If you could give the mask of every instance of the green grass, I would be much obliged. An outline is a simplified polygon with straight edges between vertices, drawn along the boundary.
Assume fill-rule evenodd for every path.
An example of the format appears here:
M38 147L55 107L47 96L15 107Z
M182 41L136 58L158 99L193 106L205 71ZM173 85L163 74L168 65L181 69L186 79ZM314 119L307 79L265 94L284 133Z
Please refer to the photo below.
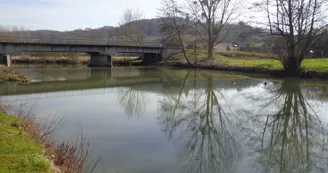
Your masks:
M328 73L328 59L306 59L304 60L303 60L302 64L302 68L307 71L314 71L322 73Z
M226 57L235 58L250 58L255 59L253 58L262 59L272 59L273 57L273 55L271 54L259 53L255 52L251 52L235 51L221 51L223 52L219 52L219 54Z
M257 68L261 68L273 70L283 70L283 66L281 62L277 60L271 59L238 59L230 58L222 56L219 56L217 59L219 62L227 66L234 67L240 67Z
M3 173L47 173L52 172L50 164L44 157L43 150L42 146L34 142L29 135L24 132L22 132L19 128L11 126L12 122L16 121L17 119L16 117L8 115L0 111L0 172Z
M211 65L215 65L225 67L235 67L254 68L258 68L272 70L285 70L282 64L279 60L273 59L273 56L268 54L248 52L236 52L232 51L230 52L214 52L214 60L212 60ZM322 73L328 73L328 59L305 59L302 63L302 70L307 71L312 71ZM180 53L172 58L169 62L185 62L183 55ZM206 60L206 50L197 50L197 59ZM187 53L188 57L191 57L192 62L195 56L192 50L188 50ZM206 64L206 61L201 61L198 65Z

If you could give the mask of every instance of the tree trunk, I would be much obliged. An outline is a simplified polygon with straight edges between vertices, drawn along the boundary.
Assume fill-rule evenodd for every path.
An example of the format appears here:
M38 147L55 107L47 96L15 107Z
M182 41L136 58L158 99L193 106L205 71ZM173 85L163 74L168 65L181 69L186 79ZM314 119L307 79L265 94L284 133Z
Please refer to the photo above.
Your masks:
M289 55L287 61L285 63L287 64L284 64L286 75L291 76L297 76L298 74L298 69L300 65L296 57L296 49L295 44L294 37L295 36L291 35L289 37L288 43L289 42L288 55ZM293 31L294 30L290 31L293 32Z
M213 57L213 46L212 45L208 45L208 59L211 59L212 61Z
M207 18L207 22L208 32L207 30L208 37L207 44L208 48L207 46L208 52L207 50L208 55L208 59L213 59L213 45L214 45L212 40L212 36L213 28L211 19L210 16L211 17L210 13L211 15L211 10L209 10L209 14L208 16L210 17Z
M295 57L290 57L292 56L288 57L287 64L283 65L285 66L285 69L286 75L291 76L297 76L299 73L298 72L300 65L299 61L298 63Z

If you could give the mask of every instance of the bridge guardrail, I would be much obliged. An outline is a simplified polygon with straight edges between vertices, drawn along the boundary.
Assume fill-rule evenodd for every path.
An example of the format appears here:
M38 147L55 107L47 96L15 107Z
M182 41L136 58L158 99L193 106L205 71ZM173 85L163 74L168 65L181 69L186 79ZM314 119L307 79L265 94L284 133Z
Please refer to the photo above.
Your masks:
M153 42L144 42L141 44L137 44L133 42L125 41L114 39L107 39L99 40L101 39L81 38L48 38L36 37L16 36L0 36L0 43L29 43L34 44L32 43L43 44L70 44L75 45L73 44L84 45L88 45L113 46L125 46L146 47L151 47L162 48L162 44L157 44Z

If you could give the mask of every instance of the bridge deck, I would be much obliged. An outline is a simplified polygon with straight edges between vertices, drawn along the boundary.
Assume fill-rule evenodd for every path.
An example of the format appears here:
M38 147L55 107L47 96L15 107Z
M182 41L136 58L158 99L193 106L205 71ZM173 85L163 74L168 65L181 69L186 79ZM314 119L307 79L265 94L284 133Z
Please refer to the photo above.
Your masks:
M140 44L138 44L134 42L125 41L117 39L102 39L104 40L85 38L52 38L30 37L11 37L7 36L9 37L0 37L0 44L33 44L54 45L73 45L94 46L106 46L127 47L133 47L154 48L162 48L162 45L157 43L153 41L147 41Z

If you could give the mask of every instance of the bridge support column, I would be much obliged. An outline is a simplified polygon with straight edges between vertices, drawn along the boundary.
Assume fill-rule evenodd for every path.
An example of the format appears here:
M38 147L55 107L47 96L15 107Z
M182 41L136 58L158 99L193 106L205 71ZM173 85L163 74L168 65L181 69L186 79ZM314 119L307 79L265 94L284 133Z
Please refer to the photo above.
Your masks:
M91 67L111 67L112 65L112 59L111 55L91 55L91 58L88 66Z
M11 67L12 63L11 56L10 55L6 55L0 54L0 64L7 65L5 66Z
M161 61L162 57L161 54L149 53L144 53L143 56L143 62L141 62L145 65L154 65Z
M10 67L12 66L12 60L10 55L8 55L6 56L7 66Z

